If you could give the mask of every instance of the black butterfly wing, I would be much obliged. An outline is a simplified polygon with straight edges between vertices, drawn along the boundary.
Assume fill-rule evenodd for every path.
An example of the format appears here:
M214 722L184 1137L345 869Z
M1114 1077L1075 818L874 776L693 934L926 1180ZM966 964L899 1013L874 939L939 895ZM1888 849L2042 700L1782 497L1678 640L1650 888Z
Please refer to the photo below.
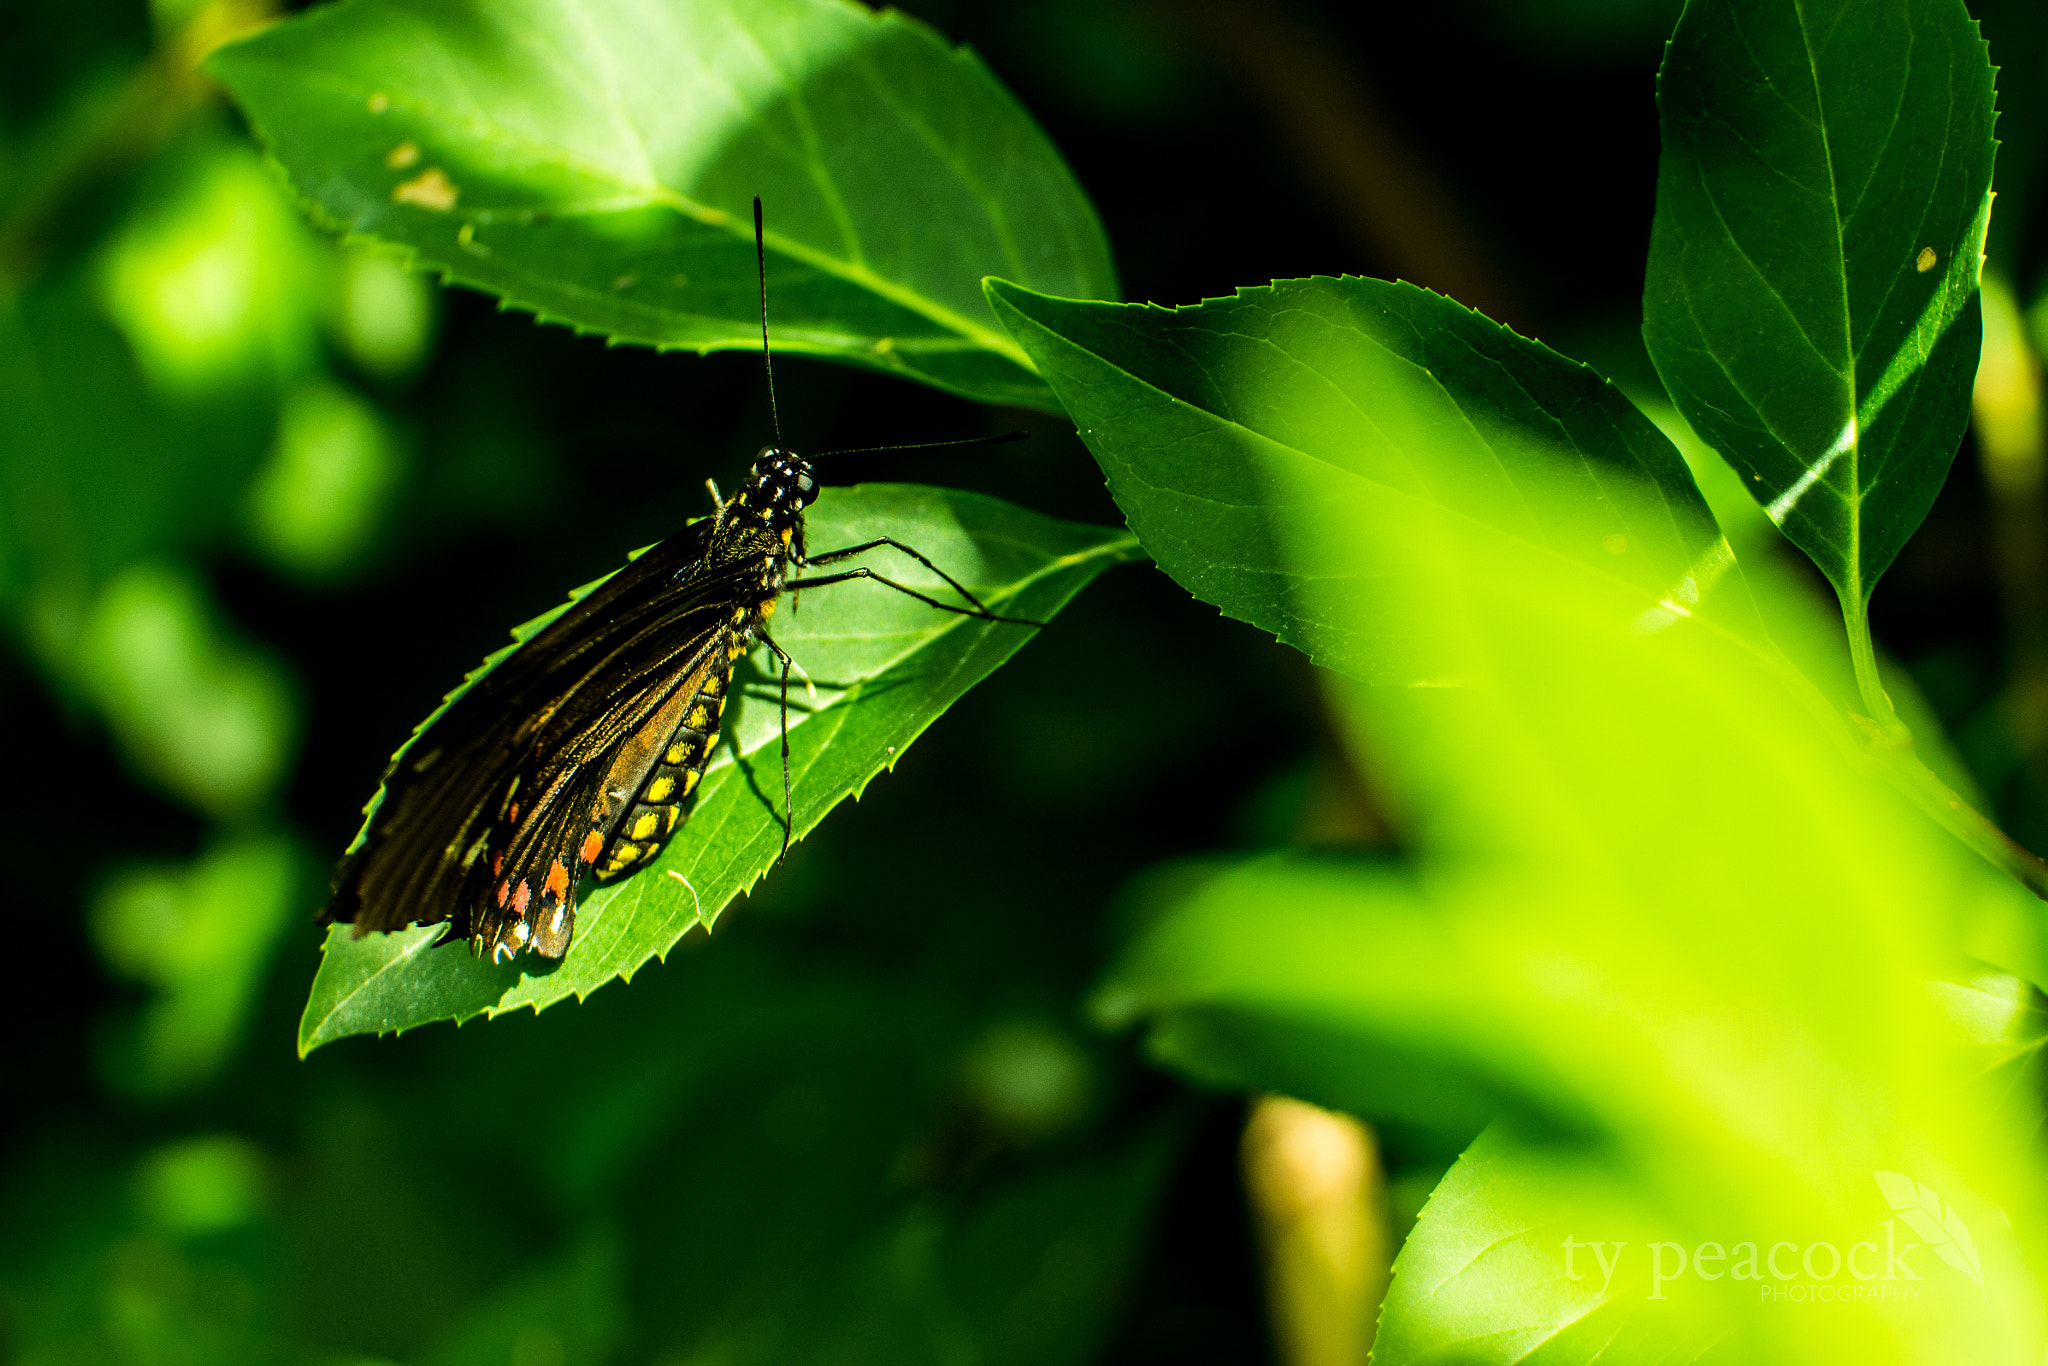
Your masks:
M323 920L353 923L357 933L453 920L456 933L474 938L495 895L490 866L499 853L531 876L539 859L537 890L546 888L551 842L571 838L570 851L581 849L615 755L690 675L689 662L717 637L757 566L709 559L714 525L701 521L635 559L457 692L394 758L360 836L338 869Z
M727 664L725 644L730 632L720 624L703 630L702 617L730 615L722 603L710 603L673 624L673 650L633 672L604 709L600 721L586 731L541 746L542 756L520 773L514 796L484 842L489 880L468 882L471 907L467 931L479 956L511 955L529 946L546 957L561 957L572 938L578 889L681 722L683 709L699 695L706 673Z

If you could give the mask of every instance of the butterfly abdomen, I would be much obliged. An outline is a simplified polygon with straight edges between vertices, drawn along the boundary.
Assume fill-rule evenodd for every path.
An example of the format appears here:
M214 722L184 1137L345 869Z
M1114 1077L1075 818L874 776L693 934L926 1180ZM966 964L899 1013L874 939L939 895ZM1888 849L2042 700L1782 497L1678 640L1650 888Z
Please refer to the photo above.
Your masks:
M661 754L623 814L597 852L591 876L603 883L636 869L656 857L683 820L684 807L699 782L719 738L726 693L736 661L746 648L743 638L737 637L727 648L723 668L709 672L698 689L684 702L680 724L662 745Z

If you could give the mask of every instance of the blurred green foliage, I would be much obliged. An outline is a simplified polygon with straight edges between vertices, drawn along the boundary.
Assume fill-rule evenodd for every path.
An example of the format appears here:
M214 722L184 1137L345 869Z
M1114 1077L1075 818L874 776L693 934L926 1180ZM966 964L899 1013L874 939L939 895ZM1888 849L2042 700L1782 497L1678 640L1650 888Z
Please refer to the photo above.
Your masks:
M490 12L344 0L212 58L242 108L197 72L217 45L275 17L236 0L0 6L0 684L11 753L3 853L38 880L10 896L11 1036L28 1041L0 1132L0 1357L27 1362L1225 1362L1272 1358L1234 1153L1239 1094L1274 1088L1363 1114L1380 1133L1398 1263L1379 1359L2005 1360L2039 1336L2042 969L2038 908L1919 811L1955 796L2040 847L2048 820L2030 692L2026 497L1971 446L1925 445L1877 611L1871 671L1925 763L1871 745L1846 628L1744 483L1692 431L1725 440L1638 340L1657 144L1649 81L1677 4L1487 0L1394 10L1298 3L914 4L917 21L808 0L597 7L591 29L542 0ZM1163 569L1107 572L986 683L890 691L918 745L792 732L851 766L799 823L816 829L709 934L632 943L630 985L529 981L545 1013L338 1043L299 1062L291 1040L316 972L318 872L346 843L390 749L516 623L678 526L772 434L754 359L608 349L493 303L622 339L702 350L751 345L755 298L745 199L768 199L775 340L794 360L778 370L785 439L810 451L1031 428L1025 446L840 457L827 481L928 481L1091 525L1048 554L1123 558L1125 518ZM1887 1208L1871 1168L1911 1170L1975 1229L1985 1293L1920 1249L1924 1304L1813 1315L1695 1280L1663 1304L1641 1259L1604 1284L1559 1273L1559 1240L1865 1239ZM2037 4L1974 4L2001 76L1995 262L2045 350L2040 158L2048 45ZM1445 285L1401 245L1433 235L1418 184L1506 280L1499 309L1557 351L1406 285L1272 277L1363 274ZM475 968L454 948L389 981L388 1024L466 1013L410 992ZM806 650L850 650L875 604L818 597ZM1009 509L975 534L1044 553L1052 522ZM1837 92L1879 90L1900 68L1840 49ZM1312 670L1266 631L1355 677L1459 686L1366 687ZM1960 45L1957 4L1895 5ZM1955 425L1971 349L1932 382ZM1027 405L990 413L933 389Z

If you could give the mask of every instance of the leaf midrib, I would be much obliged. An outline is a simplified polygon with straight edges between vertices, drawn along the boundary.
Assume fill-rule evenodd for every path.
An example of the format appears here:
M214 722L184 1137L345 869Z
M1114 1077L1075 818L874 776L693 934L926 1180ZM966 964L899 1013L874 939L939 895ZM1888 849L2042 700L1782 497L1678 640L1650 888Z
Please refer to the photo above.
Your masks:
M1854 330L1850 310L1847 256L1843 236L1844 215L1825 102L1807 14L1808 0L1793 0L1816 109L1819 115L1817 127L1827 169L1836 277L1841 289L1841 339L1847 366L1849 442L1843 453L1848 463L1847 490L1842 494L1848 517L1849 552L1846 569L1851 597L1860 603L1864 596L1861 536L1861 514L1864 497L1860 466L1862 426L1858 410L1860 357L1854 346Z
M857 699L865 688L895 671L916 656L922 654L976 618L944 612L945 620L927 631L909 633L913 642L849 683L830 700L802 713L791 725L792 730L814 718L842 708L849 700ZM989 605L1008 603L1045 577L1102 558L1113 558L1118 550L1140 547L1136 535L1127 530L1084 550L1053 557L1027 575L993 589L978 585L977 591ZM764 739L753 747L735 752L735 747L722 746L706 773L729 767L740 759L749 758L776 741ZM976 543L1009 543L1021 546L1029 544L1021 539L995 533L973 536Z
M386 973L412 961L418 954L433 948L436 941L424 937L382 963L347 992L336 998L331 1007L323 1013L311 1032L310 1041L314 1047L331 1040L323 1038L324 1027L343 1011L345 1007ZM300 1058L304 1058L312 1051L306 1047L308 1036L302 1029L300 1043ZM403 1025L390 1032L403 1033ZM402 928L399 933L408 932ZM378 1029L380 1035L385 1031Z

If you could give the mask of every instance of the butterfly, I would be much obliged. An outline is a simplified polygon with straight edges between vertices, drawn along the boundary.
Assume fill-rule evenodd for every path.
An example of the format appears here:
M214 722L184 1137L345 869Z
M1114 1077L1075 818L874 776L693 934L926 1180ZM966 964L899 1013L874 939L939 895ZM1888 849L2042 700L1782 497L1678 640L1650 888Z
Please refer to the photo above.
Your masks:
M586 878L602 884L646 866L679 828L717 742L736 666L760 644L781 663L784 853L792 836L787 711L791 660L766 630L783 594L866 578L947 612L1033 627L1043 623L996 615L920 552L888 536L816 555L807 553L804 513L819 493L813 465L778 443L761 449L739 489L727 499L710 483L714 512L637 556L452 698L395 756L368 808L364 827L335 872L322 923L349 923L360 934L443 922L479 956L499 963L528 950L559 959L573 942L577 898ZM807 578L801 572L890 546L939 576L967 605L944 602L861 565ZM757 260L761 274L763 352L774 414L760 200L754 201ZM971 445L1021 439L1014 434L919 446Z

